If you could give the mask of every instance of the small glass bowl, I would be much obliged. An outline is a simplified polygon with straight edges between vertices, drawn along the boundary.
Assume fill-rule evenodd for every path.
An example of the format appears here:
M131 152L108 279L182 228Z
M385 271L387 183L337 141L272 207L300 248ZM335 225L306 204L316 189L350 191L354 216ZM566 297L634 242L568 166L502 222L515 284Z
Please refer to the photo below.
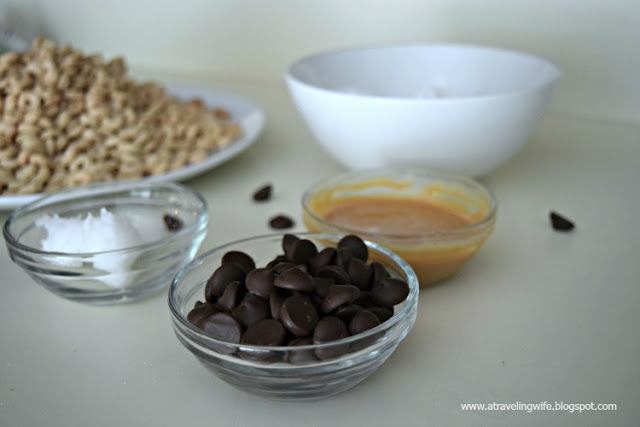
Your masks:
M93 304L113 304L135 301L156 293L170 284L177 271L193 259L207 232L208 210L205 200L196 192L180 184L143 181L121 181L95 184L65 190L46 196L13 211L5 222L3 232L11 259L22 268L37 282L53 293L70 300ZM47 236L47 228L36 223L43 217L52 217L84 219L90 214L98 218L103 207L116 217L120 214L129 217L134 228L142 233L153 230L158 233L163 232L162 237L153 241L114 250L82 253L50 252L41 249L41 243ZM165 223L165 214L177 219L182 223L179 228L171 231ZM112 235L103 235L104 239L116 237ZM74 235L71 240L78 241L79 237ZM78 227L73 231L82 232Z
M212 338L187 320L187 315L198 300L204 300L204 288L213 271L220 265L223 255L230 251L242 251L251 256L258 267L262 267L282 252L282 233L243 239L208 251L199 256L177 274L170 288L168 301L175 333L180 342L207 368L222 380L244 391L278 400L315 400L342 392L356 385L375 371L393 352L415 323L419 290L417 279L409 265L390 251L372 242L365 242L369 250L369 259L381 262L389 272L407 282L410 289L407 299L396 306L392 317L378 326L360 334L332 342L317 345L268 347L229 343ZM319 250L328 246L336 246L342 236L317 233L299 233L298 237L308 239L315 243ZM318 351L336 354L335 358L298 364L289 362L292 355Z
M497 203L491 191L481 183L465 176L416 167L389 167L364 170L350 171L321 180L306 190L302 197L303 221L308 231L359 235L363 239L371 240L395 252L411 265L423 288L441 281L457 273L480 248L492 233L495 226ZM457 228L436 230L422 233L387 233L335 223L327 218L329 212L338 202L355 197L362 203L378 197L419 199L446 206L468 218L470 224Z

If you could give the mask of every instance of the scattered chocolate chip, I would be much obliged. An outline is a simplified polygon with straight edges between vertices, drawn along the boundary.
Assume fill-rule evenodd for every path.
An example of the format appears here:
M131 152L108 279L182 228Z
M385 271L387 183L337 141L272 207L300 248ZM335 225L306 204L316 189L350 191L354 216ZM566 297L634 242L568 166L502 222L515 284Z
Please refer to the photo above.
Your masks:
M266 201L270 199L272 194L272 185L268 184L267 184L254 192L253 197L254 201Z
M269 224L271 228L278 229L285 229L290 228L294 226L294 222L290 217L283 215L278 215L270 219Z
M255 262L248 254L238 251L229 251L222 256L221 264L234 263L241 267L245 274L247 274L256 268Z
M380 281L379 285L371 290L371 297L374 303L381 306L391 308L403 301L409 296L409 286L405 281L395 278L386 278Z
M311 334L319 322L319 317L317 312L310 299L305 296L292 296L284 300L280 310L280 319L288 331L297 336L307 336Z
M168 230L173 231L175 231L180 230L183 226L183 222L178 218L172 215L166 214L162 217Z
M357 236L353 235L347 235L342 238L337 245L338 249L346 249L350 251L353 257L357 258L364 262L366 262L368 258L368 249L366 245L362 239Z
M551 211L549 215L552 226L554 230L560 231L564 231L564 232L573 230L574 226L573 222L565 217L554 211Z

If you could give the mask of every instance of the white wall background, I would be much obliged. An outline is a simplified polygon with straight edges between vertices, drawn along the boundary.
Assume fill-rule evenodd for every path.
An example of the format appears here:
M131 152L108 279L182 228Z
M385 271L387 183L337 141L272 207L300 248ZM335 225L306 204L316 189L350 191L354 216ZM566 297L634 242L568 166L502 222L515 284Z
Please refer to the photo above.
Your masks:
M0 0L0 23L25 36L45 35L91 52L100 52L107 56L124 55L132 68L223 78L257 80L282 84L281 77L286 65L299 56L315 51L345 46L384 42L460 42L492 45L523 50L543 56L555 62L563 71L551 108L557 112L640 123L640 0L277 0Z

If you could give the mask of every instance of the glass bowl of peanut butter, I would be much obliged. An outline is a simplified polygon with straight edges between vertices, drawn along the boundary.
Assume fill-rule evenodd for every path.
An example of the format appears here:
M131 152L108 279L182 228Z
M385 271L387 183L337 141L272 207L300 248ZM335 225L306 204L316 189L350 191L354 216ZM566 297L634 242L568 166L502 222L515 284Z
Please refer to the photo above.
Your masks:
M492 233L496 223L497 203L491 191L483 184L469 177L427 169L411 167L391 167L351 171L325 178L315 183L304 192L302 203L304 224L309 231L348 234L355 234L386 247L404 259L414 270L422 288L440 282L456 274L482 246Z

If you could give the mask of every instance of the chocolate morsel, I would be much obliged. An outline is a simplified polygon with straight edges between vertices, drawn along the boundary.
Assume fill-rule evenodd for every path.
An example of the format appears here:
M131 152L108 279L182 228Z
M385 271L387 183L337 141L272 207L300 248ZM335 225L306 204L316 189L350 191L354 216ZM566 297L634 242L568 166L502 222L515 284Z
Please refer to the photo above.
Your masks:
M315 293L318 297L323 298L328 294L328 288L335 283L333 279L326 277L312 277L315 289Z
M281 245L284 252L284 257L283 261L285 261L290 258L291 249L293 244L294 243L299 240L301 240L296 235L287 233L283 235L283 236Z
M335 258L337 252L335 248L328 247L321 250L315 255L308 260L308 265L312 274L316 274L319 269L324 266L330 265L334 262Z
M294 264L302 264L306 265L309 259L316 255L318 252L316 245L308 239L299 239L291 244L287 256L288 260Z
M245 344L263 346L279 346L284 343L286 335L285 327L279 321L272 319L264 319L257 322L246 330L241 338L240 343Z
M573 230L574 226L573 222L567 218L552 210L549 214L551 224L554 230L560 231L564 231L564 232Z
M360 237L353 235L344 236L338 243L336 248L341 249L345 248L350 251L353 257L357 258L364 262L366 262L368 258L368 249L366 245Z
M235 281L228 284L223 294L218 298L217 302L220 307L225 311L230 312L241 302L244 296L245 292L244 287L240 281Z
M333 279L334 283L340 285L345 285L350 284L350 278L346 272L338 267L334 265L328 265L320 268L316 274L317 277Z
M342 320L334 316L327 316L319 320L313 334L313 343L318 344L327 343L348 337L349 335L346 325ZM345 345L336 345L326 348L317 348L315 351L316 356L321 359L324 360L339 356L345 352L348 347Z
M363 261L358 258L352 258L349 262L347 269L347 272L351 280L352 284L359 288L361 290L366 290L370 288L370 278L372 273L368 265Z
M373 305L373 303L370 292L368 291L360 291L358 295L354 300L353 303L364 307Z
M276 287L293 290L302 291L314 291L314 283L312 277L307 273L295 267L284 272L274 279L274 284Z
M239 343L242 333L241 325L230 314L219 312L209 317L203 324L203 328L204 332L213 337L220 340L232 343Z
M288 262L280 262L273 266L274 271L276 274L280 274L287 270L291 269L292 268L297 268L306 273L308 272L308 271L307 267L303 264L296 264Z
M172 215L166 214L163 217L164 222L166 226L169 231L175 231L180 230L183 226L183 222L178 218Z
M274 286L274 271L269 268L256 268L247 275L245 281L245 286L249 292L258 296L266 299L270 296Z
M247 328L259 321L268 317L270 313L269 303L263 299L253 294L249 293L245 297L241 303L232 311L231 315L239 322L242 327Z
M280 320L280 313L281 307L284 301L284 297L280 294L277 288L272 290L269 299L269 303L271 316L273 319Z
M337 251L334 262L335 266L345 271L346 273L349 263L353 257L353 256L349 250L345 248L337 249Z
M337 308L334 313L336 317L338 317L346 323L350 322L353 317L357 313L362 310L361 306L354 304L348 305L343 305Z
M256 201L266 201L270 199L271 198L272 190L272 185L268 184L267 184L255 191L253 195L253 200Z
M205 297L207 301L214 301L224 293L224 291L228 284L234 281L244 281L245 274L241 267L233 263L221 264L214 272L207 282L205 289Z
M201 303L197 304L187 315L187 320L191 323L197 327L202 329L202 325L205 320L212 315L217 313L221 310L216 304L209 302Z
M312 362L316 362L318 359L312 349L306 349L302 350L295 349L287 350L286 359L289 363L296 364L302 364ZM312 345L313 341L311 337L298 337L291 340L287 343L287 346L292 347L297 347L301 346Z
M283 255L278 255L265 266L267 268L272 268L276 265L282 262L286 262L286 257Z
M280 310L280 318L285 328L294 335L299 336L306 336L311 334L314 330L319 321L319 316L309 297L303 296L291 296L284 300Z
M377 305L390 308L403 301L408 297L410 289L407 283L403 280L389 277L380 281L379 286L375 287L371 290L371 297L373 302Z
M385 307L375 306L368 306L370 307L366 307L366 310L371 312L377 316L381 323L384 322L393 316L393 311L390 309Z
M371 271L370 282L370 287L374 287L378 285L381 280L385 278L390 277L390 275L386 268L381 263L373 261L369 267Z
M278 215L276 216L271 218L269 222L270 227L274 228L275 229L285 229L293 227L294 223L292 219L287 216L283 215Z
M351 335L356 335L360 333L364 332L377 326L381 324L379 318L373 313L369 311L365 310L361 310L353 316L348 326L348 330Z
M356 287L352 285L329 285L328 292L322 303L322 312L328 313L342 305L353 302L361 291Z
M245 275L255 269L256 267L254 260L247 254L243 252L237 251L229 251L222 256L221 264L234 263L240 267L244 271Z

